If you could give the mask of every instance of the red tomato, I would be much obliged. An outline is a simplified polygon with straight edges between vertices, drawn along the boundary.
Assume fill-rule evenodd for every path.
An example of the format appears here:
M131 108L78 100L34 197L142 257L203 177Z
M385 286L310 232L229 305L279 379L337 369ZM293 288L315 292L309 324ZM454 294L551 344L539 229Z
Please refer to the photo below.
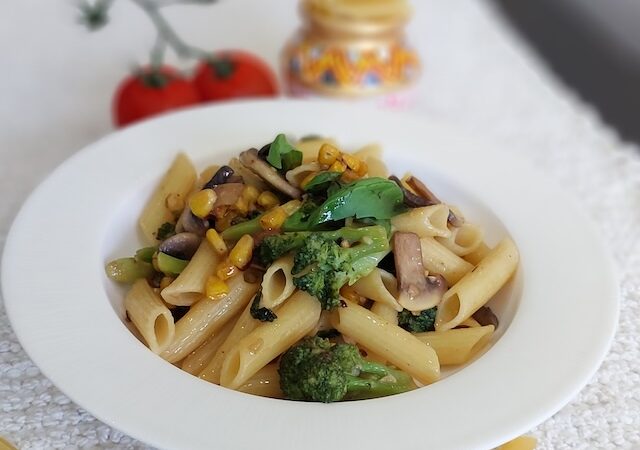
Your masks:
M204 100L221 100L242 97L265 97L276 96L278 92L276 77L266 63L259 58L247 52L234 50L218 53L213 60L201 61L196 69L193 81Z
M164 66L159 69L144 68L139 72L124 79L118 87L113 100L113 118L116 125L120 127L153 115L166 111L194 104L201 102L200 96L196 88L190 81L183 78L177 70L171 67Z

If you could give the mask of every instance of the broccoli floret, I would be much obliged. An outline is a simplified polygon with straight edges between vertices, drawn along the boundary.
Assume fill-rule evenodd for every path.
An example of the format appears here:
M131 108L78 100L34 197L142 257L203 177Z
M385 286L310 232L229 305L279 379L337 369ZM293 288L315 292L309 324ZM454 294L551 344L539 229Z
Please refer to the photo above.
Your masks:
M261 289L255 296L252 302L250 309L250 314L253 318L262 322L272 322L277 319L277 315L270 309L266 307L260 307L260 302L262 298L262 294Z
M437 307L432 308L421 311L419 315L415 315L410 311L405 309L398 314L398 325L408 331L415 333L430 331L434 330L435 319L437 311Z
M316 401L325 403L346 400L372 398L385 396L408 391L416 387L408 374L385 365L363 360L357 347L351 344L342 344L332 345L330 341L316 336L305 339L284 353L279 364L280 386L286 398L294 400Z
M292 232L276 235L266 236L257 248L257 255L259 262L265 266L269 265L282 256L302 246L305 239L311 234L308 232Z

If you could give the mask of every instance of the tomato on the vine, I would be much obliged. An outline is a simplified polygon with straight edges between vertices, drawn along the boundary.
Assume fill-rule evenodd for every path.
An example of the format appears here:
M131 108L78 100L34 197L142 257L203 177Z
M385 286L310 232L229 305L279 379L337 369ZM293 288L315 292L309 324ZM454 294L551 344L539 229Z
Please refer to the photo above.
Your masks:
M193 81L204 100L222 100L243 97L269 97L278 95L278 89L275 75L265 62L253 54L244 51L234 50L217 53L212 59L201 61L196 69Z
M121 127L150 116L166 111L198 103L202 100L195 86L181 75L179 71L169 66L163 66L159 68L144 68L123 80L117 88L113 101L113 118L116 125Z

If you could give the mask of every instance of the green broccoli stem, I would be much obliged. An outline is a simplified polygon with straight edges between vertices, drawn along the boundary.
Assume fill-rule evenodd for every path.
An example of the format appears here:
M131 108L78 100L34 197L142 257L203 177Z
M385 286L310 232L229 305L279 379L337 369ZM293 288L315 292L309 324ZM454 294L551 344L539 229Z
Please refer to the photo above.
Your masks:
M260 215L250 220L233 225L221 232L221 236L224 240L233 241L239 240L242 236L246 234L253 235L257 233L262 230L260 223L260 219L262 215Z
M387 396L396 394L406 392L415 388L413 382L409 376L399 371L394 371L388 375L392 375L397 381L382 381L375 379L370 379L358 377L351 375L347 375L347 393L345 398L352 400L374 398Z

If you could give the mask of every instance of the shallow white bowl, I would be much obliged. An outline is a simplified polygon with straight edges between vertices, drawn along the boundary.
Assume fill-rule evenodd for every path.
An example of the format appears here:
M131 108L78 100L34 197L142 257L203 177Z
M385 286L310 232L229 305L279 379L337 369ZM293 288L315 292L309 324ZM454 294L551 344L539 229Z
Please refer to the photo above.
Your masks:
M359 448L456 449L493 447L529 430L565 405L592 376L609 348L617 320L617 290L608 255L588 221L547 179L507 153L462 137L457 130L422 118L373 111L342 104L323 102L268 101L241 103L190 110L149 121L108 136L70 158L35 190L16 218L7 241L2 263L2 286L9 318L26 352L62 391L98 418L136 438L165 449L246 449L251 447L300 449ZM135 338L122 321L122 289L105 279L103 266L108 259L131 254L139 245L134 224L147 196L178 150L184 150L200 165L223 161L251 146L260 146L280 132L301 136L312 133L333 136L348 150L375 141L383 145L390 168L399 175L409 170L424 180L446 202L458 205L468 219L485 227L490 245L509 233L519 247L522 261L516 277L491 305L502 321L490 349L466 367L423 389L382 399L325 405L262 398L230 391L197 379L155 356Z

